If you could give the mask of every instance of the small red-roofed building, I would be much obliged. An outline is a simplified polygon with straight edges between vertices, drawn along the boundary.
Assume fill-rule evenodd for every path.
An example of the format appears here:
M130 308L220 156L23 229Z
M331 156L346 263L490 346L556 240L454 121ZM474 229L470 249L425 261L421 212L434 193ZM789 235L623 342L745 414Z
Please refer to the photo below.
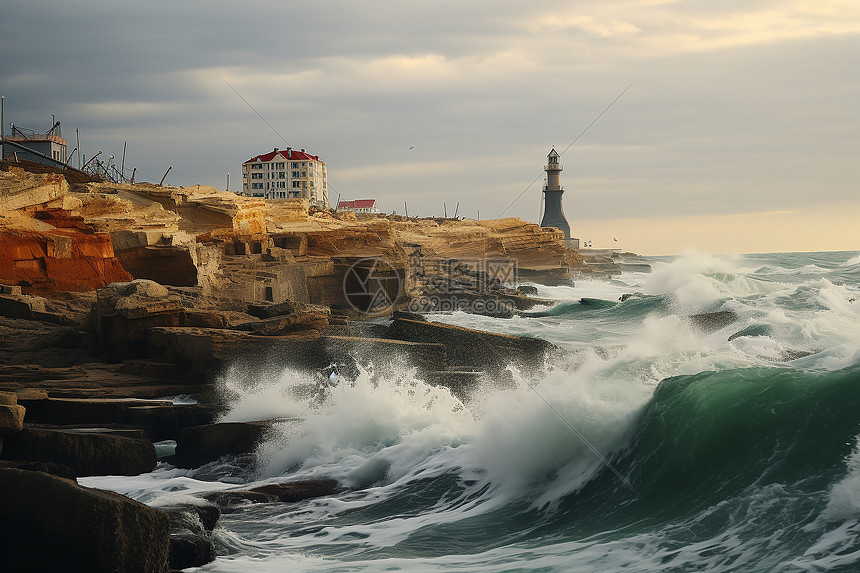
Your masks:
M303 198L308 199L310 204L323 208L328 208L326 163L317 156L309 154L304 148L298 151L288 147L285 151L274 147L273 151L251 158L242 164L242 195L267 199L282 199Z
M357 200L347 201L343 200L339 201L337 207L337 211L352 211L356 213L373 213L378 214L380 211L377 201L374 199L359 199Z

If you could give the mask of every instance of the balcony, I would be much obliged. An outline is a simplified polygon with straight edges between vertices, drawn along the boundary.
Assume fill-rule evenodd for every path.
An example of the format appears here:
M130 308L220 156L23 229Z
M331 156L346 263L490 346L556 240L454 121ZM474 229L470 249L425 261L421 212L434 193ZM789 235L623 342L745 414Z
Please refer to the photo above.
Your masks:
M550 170L555 171L563 171L563 166L556 164L549 164L544 166L544 170L546 171Z

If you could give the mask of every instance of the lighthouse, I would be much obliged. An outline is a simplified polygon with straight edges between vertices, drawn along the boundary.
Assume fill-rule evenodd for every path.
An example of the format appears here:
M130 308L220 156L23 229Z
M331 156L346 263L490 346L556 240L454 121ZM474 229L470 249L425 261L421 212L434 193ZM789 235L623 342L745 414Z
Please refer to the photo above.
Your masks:
M546 184L543 189L544 197L544 212L540 227L555 227L563 232L567 243L572 246L572 242L579 243L577 239L571 240L570 226L565 217L562 207L562 195L564 191L560 183L560 172L564 169L559 163L559 153L553 148L547 157L548 161L545 167L546 177Z

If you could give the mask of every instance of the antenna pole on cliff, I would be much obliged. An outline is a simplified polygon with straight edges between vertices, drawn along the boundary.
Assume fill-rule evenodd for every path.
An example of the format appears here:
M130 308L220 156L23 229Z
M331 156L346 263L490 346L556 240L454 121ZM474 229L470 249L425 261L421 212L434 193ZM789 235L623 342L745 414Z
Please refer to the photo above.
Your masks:
M458 202L455 209L454 217L456 220L459 207L459 202Z
M4 145L5 135L5 115L4 111L5 105L5 96L0 96L0 161L5 160L5 149Z
M167 175L172 168L172 166L169 166L163 177L161 179L159 183L159 186L162 186L165 179Z
M447 211L446 204L447 203L443 202L443 210L444 218L447 219Z
M134 182L136 171L136 166L133 170L131 178L131 184L134 184Z
M125 159L127 142L124 142L123 151L121 162L120 172L120 176L123 181L122 180L123 183L125 179L124 172L124 161Z
M227 171L226 186L226 191L230 192L229 191L230 173L228 172Z
M102 152L100 149L95 155L90 158L90 160L85 163L83 167L85 169L89 164L90 163L99 156Z
M408 209L407 204L408 203L404 202L404 207L405 215L408 219Z

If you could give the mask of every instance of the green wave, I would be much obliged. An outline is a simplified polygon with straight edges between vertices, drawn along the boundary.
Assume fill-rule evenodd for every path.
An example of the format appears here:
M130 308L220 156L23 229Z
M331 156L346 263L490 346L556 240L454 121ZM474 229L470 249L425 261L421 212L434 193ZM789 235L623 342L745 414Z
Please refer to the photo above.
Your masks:
M759 487L774 483L801 484L809 492L829 485L852 448L860 427L860 365L839 371L817 374L782 368L757 368L703 373L666 379L659 384L638 425L625 458L617 461L624 467L642 502L668 508L713 503L754 484Z

